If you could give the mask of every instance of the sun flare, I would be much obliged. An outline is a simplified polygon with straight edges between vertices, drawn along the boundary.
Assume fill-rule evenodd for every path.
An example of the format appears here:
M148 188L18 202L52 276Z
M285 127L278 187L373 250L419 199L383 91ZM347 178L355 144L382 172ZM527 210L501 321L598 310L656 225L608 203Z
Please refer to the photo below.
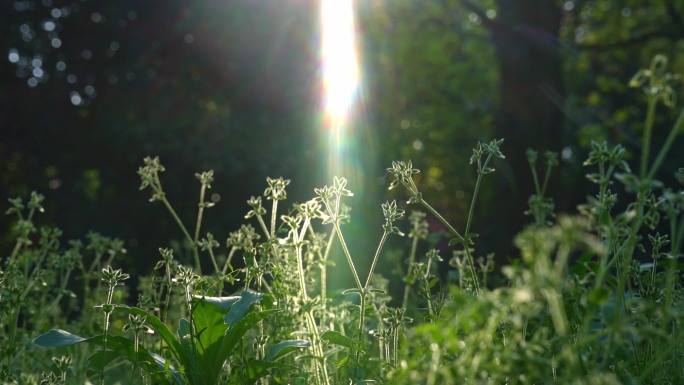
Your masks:
M345 143L345 136L350 120L350 115L357 91L359 82L359 74L358 55L356 43L353 0L321 0L321 52L323 76L324 99L324 125L328 135L330 156L330 171L336 173L340 170Z

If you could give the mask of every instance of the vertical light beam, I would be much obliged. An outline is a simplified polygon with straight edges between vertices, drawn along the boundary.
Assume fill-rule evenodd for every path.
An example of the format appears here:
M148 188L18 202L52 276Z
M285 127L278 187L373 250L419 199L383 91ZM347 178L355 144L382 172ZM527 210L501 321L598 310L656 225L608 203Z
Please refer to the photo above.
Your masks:
M330 160L329 161L329 172L333 175L341 175L343 164L343 158L345 151L345 136L348 130L348 125L351 120L351 111L357 91L359 82L359 67L356 43L353 0L321 0L321 50L324 96L324 125L328 135Z

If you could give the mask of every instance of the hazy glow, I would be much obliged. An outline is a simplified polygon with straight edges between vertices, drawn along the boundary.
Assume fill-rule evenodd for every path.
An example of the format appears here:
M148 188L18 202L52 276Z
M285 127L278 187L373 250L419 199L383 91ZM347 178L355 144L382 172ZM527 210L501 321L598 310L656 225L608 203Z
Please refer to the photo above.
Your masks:
M325 124L329 136L331 157L331 172L338 172L341 165L341 154L344 148L344 139L350 112L358 86L359 80L358 54L356 50L353 0L321 0L321 50L323 70L324 102Z

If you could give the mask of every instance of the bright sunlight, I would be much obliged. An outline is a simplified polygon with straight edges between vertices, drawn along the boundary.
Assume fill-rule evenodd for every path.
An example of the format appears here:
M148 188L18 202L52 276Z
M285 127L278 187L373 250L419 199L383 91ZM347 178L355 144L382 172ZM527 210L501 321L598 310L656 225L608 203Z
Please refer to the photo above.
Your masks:
M328 136L330 152L330 171L334 173L341 169L341 155L344 149L345 141L345 133L354 101L359 82L358 51L357 53L354 18L353 0L321 0L321 54L323 70L324 100L324 126Z

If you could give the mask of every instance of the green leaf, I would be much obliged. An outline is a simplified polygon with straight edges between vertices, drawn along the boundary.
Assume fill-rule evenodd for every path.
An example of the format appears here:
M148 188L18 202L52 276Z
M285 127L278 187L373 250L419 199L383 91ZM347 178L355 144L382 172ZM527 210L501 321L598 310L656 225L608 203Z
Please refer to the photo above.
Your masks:
M200 355L199 359L203 364L205 375L212 378L219 375L224 362L219 358L220 342L229 326L223 322L223 317L229 309L231 305L237 301L240 297L211 297L214 299L200 298L196 298L193 304L193 321L197 335L195 342L195 350ZM230 300L225 300L222 298L230 298Z
M338 369L343 367L350 363L350 357L349 355L345 355L337 361L336 360L335 365Z
M106 345L107 350L96 353L89 358L89 365L94 365L98 370L103 368L114 359L121 357L148 371L153 371L158 369L158 363L147 350L140 345L136 353L135 348L134 341L121 336L108 336ZM100 335L84 341L104 348L105 344L104 335Z
M98 351L88 359L88 365L90 369L98 371L103 369L114 360L118 358L122 358L151 373L157 373L160 369L170 371L175 378L179 376L172 367L166 363L162 357L151 354L141 346L136 353L135 349L134 342L127 338L120 336L108 336L105 343L105 339L104 335L99 335L94 337L88 338L81 337L59 329L53 329L34 339L33 343L38 346L46 348L58 348L82 343L91 344L104 348L106 344L107 350ZM183 383L177 380L176 383Z
M190 322L187 320L183 318L179 319L179 324L177 334L179 338L181 341L189 337L191 333L191 329Z
M321 335L321 339L329 343L349 348L352 348L354 345L354 341L350 338L337 331L326 331Z
M167 326L158 317L139 308L124 306L120 306L116 308L130 314L145 316L147 325L157 333L165 342L178 362L182 367L190 366L192 363L189 353Z
M244 290L239 297L219 297L197 298L193 310L193 322L198 335L195 341L195 351L199 353L197 365L197 375L201 377L205 383L214 383L222 370L224 363L230 356L247 331L253 327L270 312L255 313L253 305L261 301L264 295L248 290Z
M241 299L241 296L234 295L234 296L221 297L203 296L195 296L193 301L193 305L196 303L205 303L210 304L223 311L224 312L228 311L234 303Z
M203 297L201 298L196 298L193 303L193 321L202 347L206 348L221 339L228 327L224 322L223 318L227 311L229 311L231 305L238 301L240 297Z
M228 312L224 317L224 322L229 325L232 325L239 321L248 313L252 306L260 301L263 296L263 294L255 292L251 290L244 290L241 294L240 299L235 302L230 308Z
M255 312L251 312L249 313L239 321L231 326L221 340L218 349L217 358L221 364L232 354L235 347L247 331L248 331L268 315L275 313L275 310L267 310L269 311Z
M33 341L33 343L38 346L46 348L52 348L59 347L68 346L80 343L87 340L87 339L70 333L66 331L59 329L53 329L37 337Z
M281 358L294 351L301 349L307 348L310 346L310 342L306 340L297 339L299 340L286 340L278 343L271 346L266 354L265 359L268 362L273 362Z
M240 378L240 385L250 385L255 383L261 378L267 375L269 369L273 367L273 364L262 360L250 359L247 363L244 369L244 373L240 374L245 377Z

